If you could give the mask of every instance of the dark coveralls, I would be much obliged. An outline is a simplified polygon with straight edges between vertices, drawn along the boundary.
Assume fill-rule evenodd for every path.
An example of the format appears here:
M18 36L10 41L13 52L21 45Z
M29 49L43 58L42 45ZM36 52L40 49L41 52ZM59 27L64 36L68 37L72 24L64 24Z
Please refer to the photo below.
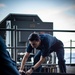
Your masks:
M6 50L6 46L4 42L4 41L0 35L0 75L20 75L18 70L16 66L16 64L11 58L8 51Z
M41 56L45 57L49 55L50 53L54 51L55 52L56 52L58 58L58 62L59 68L61 73L66 73L66 67L64 57L64 50L63 43L55 37L51 36L53 35L47 34L41 34L39 35L41 40L41 44L37 49L41 50L37 52L39 53L36 53L35 57L34 58L34 65L39 61L40 57ZM33 49L30 44L29 44L27 48L27 52L30 52L28 53L32 52ZM41 70L42 66L41 66L35 71L38 72Z

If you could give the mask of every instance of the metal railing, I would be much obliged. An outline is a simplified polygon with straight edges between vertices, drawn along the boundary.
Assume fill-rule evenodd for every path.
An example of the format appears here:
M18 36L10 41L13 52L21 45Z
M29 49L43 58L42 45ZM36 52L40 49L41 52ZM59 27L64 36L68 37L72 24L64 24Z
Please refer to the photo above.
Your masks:
M18 32L18 31L29 31L30 32L30 31L38 31L41 32L41 31L44 31L44 32L47 31L47 32L69 32L69 33L75 33L75 30L52 30L52 29L18 29L16 28L16 25L14 29L12 28L11 29L6 29L6 28L0 28L0 31L15 31L15 47L7 47L8 49L15 49L15 61L18 61L16 60L16 49L25 49L26 47L19 46L18 48L16 44L16 32ZM75 49L75 47L64 47L64 48ZM71 60L70 60L70 63L71 63ZM70 58L71 59L71 57ZM71 54L71 53L70 53ZM71 56L71 55L70 56Z
M11 28L11 29L0 28L0 31L42 31L55 32L72 32L73 33L74 32L75 34L75 30L58 30L46 29L18 29L14 28L16 29Z

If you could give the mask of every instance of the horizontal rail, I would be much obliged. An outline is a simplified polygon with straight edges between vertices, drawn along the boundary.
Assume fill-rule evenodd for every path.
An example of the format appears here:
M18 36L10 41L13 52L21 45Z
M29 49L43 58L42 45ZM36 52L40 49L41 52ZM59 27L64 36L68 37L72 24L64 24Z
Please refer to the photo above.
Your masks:
M71 73L33 73L30 75L75 75L75 74ZM24 73L23 75L25 75Z
M25 49L27 46L23 47L16 47L16 49ZM15 47L7 47L7 49L15 49Z
M25 49L27 46L23 47L16 47L16 49ZM7 47L7 49L15 49L15 47ZM75 49L75 47L63 47L66 48L70 48L68 49L72 48L70 49Z
M58 32L75 32L75 30L59 30L47 29L16 29L16 31L45 31ZM0 28L0 31L15 31L15 29L10 29Z
M75 74L71 73L70 74L68 73L33 73L30 75L75 75ZM22 75L26 75L28 74L22 73Z
M48 67L53 66L57 66L59 64L41 64L43 68L44 67ZM33 64L30 64L26 62L25 66L33 66ZM68 66L73 66L71 65L75 66L75 64L65 64ZM32 62L31 61L31 63L32 63Z

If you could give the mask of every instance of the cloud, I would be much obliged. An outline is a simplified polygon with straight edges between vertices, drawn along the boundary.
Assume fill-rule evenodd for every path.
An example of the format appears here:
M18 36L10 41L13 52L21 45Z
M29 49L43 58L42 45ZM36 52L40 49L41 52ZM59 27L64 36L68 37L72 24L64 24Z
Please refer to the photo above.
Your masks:
M5 4L1 3L0 4L0 8L5 7Z
M73 10L74 12L75 8L74 10L75 6L74 4L73 6L65 7L67 8L63 7L62 8L60 7L53 8L53 7L46 8L39 10L35 10L33 9L29 10L25 10L24 13L29 13L36 14L40 17L42 21L53 22L54 22L54 28L57 29L74 29L75 27L75 20L74 22L75 18L74 14L75 15L74 13L72 13L68 12ZM66 14L66 12L67 12L67 13ZM69 13L70 13L70 14L69 15ZM73 15L70 15L71 14ZM59 26L59 27L58 28L58 26Z

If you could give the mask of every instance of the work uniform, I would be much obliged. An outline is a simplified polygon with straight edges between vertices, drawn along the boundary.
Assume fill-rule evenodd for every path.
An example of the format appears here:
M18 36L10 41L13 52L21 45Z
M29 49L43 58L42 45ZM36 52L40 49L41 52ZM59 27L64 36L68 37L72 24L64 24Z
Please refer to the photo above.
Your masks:
M6 46L4 42L4 41L0 35L0 75L20 75L17 68L16 64L11 58L8 51L6 50Z
M37 52L34 58L34 65L39 61L40 57L41 56L45 57L50 56L48 55L54 51L55 52L56 52L58 59L58 63L60 71L60 72L65 73L66 73L66 69L64 57L64 46L62 42L55 37L51 36L53 35L47 34L42 34L38 35L40 36L41 43L40 46L35 50L41 50ZM29 53L33 52L31 51L34 50L30 44L29 44L27 48L27 52ZM35 71L39 72L41 70L41 66Z

